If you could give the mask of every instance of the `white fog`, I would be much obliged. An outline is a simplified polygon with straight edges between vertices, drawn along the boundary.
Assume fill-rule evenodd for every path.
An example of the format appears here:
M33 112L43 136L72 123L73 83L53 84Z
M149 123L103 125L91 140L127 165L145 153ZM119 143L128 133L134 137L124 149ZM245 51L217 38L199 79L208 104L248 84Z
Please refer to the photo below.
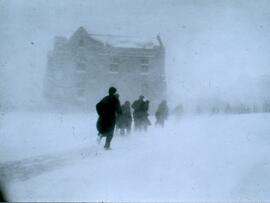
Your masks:
M269 155L270 87L270 20L270 1L263 0L94 0L0 0L0 161L0 179L7 201L192 201L269 201ZM116 86L121 106L128 99L131 104L141 95L150 101L149 120L151 124L147 130L137 131L133 122L130 134L122 136L116 129L112 140L112 150L105 151L102 144L96 142L98 131L96 124L99 115L95 110L97 102L106 96L110 86ZM91 40L95 46L106 51L92 55L99 57L92 59L91 44L88 52L84 52L89 63L86 67L90 72L87 85L79 99L71 95L74 87L68 83L74 75L67 75L73 59L81 47L87 47ZM108 42L94 41L103 36L116 39L123 37L130 39L152 39L156 44L148 43L149 48L114 47ZM122 62L131 66L124 70L110 71L100 78L98 75L103 63L112 59L114 67L115 53L117 57L117 69ZM155 125L157 117L155 113L158 105L164 98L167 102L169 111L168 118L163 126ZM49 77L49 70L63 65L62 82L57 86ZM134 77L136 64L131 60L142 54L144 59L149 56L150 62L140 62L139 66L148 68ZM53 67L59 52L55 36L63 41L65 59ZM138 51L129 59L120 57L124 54L133 54L133 50ZM68 87L65 94L58 90L61 85ZM81 46L80 37L86 36ZM91 64L100 69L93 71ZM121 71L127 71L126 75L121 75ZM82 94L86 94L81 101ZM161 69L150 70L156 67Z

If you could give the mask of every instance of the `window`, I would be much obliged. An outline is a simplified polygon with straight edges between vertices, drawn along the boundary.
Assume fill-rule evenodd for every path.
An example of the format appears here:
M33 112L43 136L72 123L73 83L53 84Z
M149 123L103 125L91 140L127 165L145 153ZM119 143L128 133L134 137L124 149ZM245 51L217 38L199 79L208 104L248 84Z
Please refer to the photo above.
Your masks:
M148 58L144 57L146 58L141 58L141 64L144 65L148 65L149 63L149 58Z
M149 58L143 57L145 58L141 58L140 60L141 64L141 73L143 74L147 74L149 71Z
M78 58L79 58L79 62L84 63L88 62L87 61L85 56L79 55Z
M84 40L80 39L79 41L79 45L81 48L84 44Z
M120 58L118 57L112 57L111 59L111 63L109 68L109 72L112 73L118 73L119 71L119 66Z
M112 63L115 64L119 64L120 60L121 59L117 57L113 57L112 59Z
M141 72L144 73L148 73L149 69L149 66L147 65L141 65Z

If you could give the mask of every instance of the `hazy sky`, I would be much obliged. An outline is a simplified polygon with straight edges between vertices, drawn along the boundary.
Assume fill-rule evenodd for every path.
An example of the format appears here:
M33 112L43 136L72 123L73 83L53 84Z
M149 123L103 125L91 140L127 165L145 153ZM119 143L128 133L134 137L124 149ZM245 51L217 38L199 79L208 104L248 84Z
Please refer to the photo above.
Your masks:
M0 67L4 68L8 78L10 91L15 101L22 103L40 101L46 63L46 55L48 50L52 48L52 40L55 35L61 35L69 37L79 26L85 26L89 33L114 34L155 37L159 32L166 47L166 68L168 84L168 90L171 102L175 104L179 101L186 102L200 98L211 97L218 97L230 100L256 100L258 92L256 82L262 75L270 74L270 46L270 1L265 0L140 0L0 0Z

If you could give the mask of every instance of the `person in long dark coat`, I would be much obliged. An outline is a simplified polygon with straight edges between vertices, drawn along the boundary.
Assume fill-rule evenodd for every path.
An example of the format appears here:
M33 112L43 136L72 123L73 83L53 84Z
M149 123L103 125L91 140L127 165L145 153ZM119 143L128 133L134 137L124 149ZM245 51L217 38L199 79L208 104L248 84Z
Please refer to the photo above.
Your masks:
M115 87L110 87L108 93L109 91L109 95L105 97L96 105L96 109L99 116L97 123L97 129L101 138L106 136L106 140L104 148L106 149L110 149L110 144L113 137L114 130L116 121L116 114L121 114L122 112L121 111L120 102L116 95L115 94L117 90Z
M0 181L0 202L8 202L7 195L5 189L6 188L2 186L4 186L2 181Z
M135 130L139 130L142 129L143 112L144 98L144 96L140 96L139 99L134 101L131 107L133 108L133 112L134 126Z
M168 118L169 110L167 105L166 100L163 100L159 105L157 110L155 114L156 119L156 123L154 124L159 125L163 127L166 119Z
M123 135L126 133L129 134L131 130L132 120L132 118L130 106L130 102L128 101L126 101L121 107L122 113L119 117L118 119L118 123L120 130L120 134Z

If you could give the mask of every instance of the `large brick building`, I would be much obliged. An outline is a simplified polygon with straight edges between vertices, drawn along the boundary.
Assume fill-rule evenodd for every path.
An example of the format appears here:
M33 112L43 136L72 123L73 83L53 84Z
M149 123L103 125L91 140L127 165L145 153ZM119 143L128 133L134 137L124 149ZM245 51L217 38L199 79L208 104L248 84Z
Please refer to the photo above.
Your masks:
M103 35L98 35L90 34L81 26L69 39L62 37L55 37L53 50L48 53L48 57L45 88L46 97L52 102L89 108L91 105L94 109L94 104L106 94L109 86L115 86L118 90L122 102L126 100L134 101L140 95L144 95L154 105L166 97L165 64L165 48L159 36L152 41L123 36Z

